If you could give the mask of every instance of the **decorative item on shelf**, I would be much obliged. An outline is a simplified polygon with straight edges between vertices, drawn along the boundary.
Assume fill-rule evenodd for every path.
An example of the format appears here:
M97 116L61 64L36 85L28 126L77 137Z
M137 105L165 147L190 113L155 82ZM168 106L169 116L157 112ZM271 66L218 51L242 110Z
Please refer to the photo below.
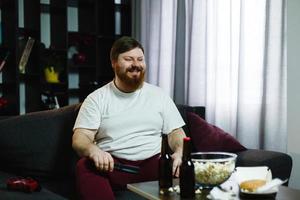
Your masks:
M57 96L52 92L47 91L45 92L41 95L42 101L44 105L45 109L56 109L60 107L58 101Z
M94 51L96 47L95 44L95 39L92 35L86 34L71 34L69 38L69 43L70 45L68 51L68 58L76 65L90 64L94 64L94 62L95 61L91 60L91 55Z
M73 60L75 64L84 64L85 63L87 59L86 58L86 54L81 52L77 52L79 53L73 55Z
M79 84L80 89L81 88L83 88L89 93L90 93L102 86L103 85L100 85L99 81L90 81L88 82Z
M30 54L32 50L33 44L34 46L35 39L31 37L28 37L28 39L24 48L21 58L19 62L19 71L21 74L25 74L25 68L29 58Z
M0 97L0 113L1 115L6 113L7 107L8 109L9 102L6 98L2 97Z
M73 45L68 48L68 59L73 61L73 63L78 65L79 64L84 64L86 61L86 54L82 52L80 52L78 51L78 47L74 45Z
M55 71L54 67L53 66L49 66L44 69L45 78L48 83L59 83L59 73Z
M69 60L73 59L73 56L78 53L78 49L76 45L71 45L70 47L69 45L68 52L68 58Z
M1 72L7 60L10 53L11 52L7 51L4 57L1 61L0 66L0 72Z
M42 64L46 82L51 83L58 83L60 82L59 77L64 68L63 64L63 60L62 56L57 53L58 52L53 51L49 50L51 51L46 51L42 57Z
M89 83L88 83L91 87L95 87L98 88L99 87L99 83L96 81L89 81Z
M2 97L0 97L0 108L2 108L8 105L8 100L6 98Z

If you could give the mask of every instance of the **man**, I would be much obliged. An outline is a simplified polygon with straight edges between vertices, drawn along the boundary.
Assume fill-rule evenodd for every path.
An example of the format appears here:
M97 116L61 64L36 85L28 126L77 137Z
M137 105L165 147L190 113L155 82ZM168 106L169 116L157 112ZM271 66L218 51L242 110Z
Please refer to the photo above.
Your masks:
M161 139L161 134L168 134L169 144L173 152L172 156L173 162L173 175L178 176L182 153L182 141L185 136L185 134L181 128L184 123L175 105L169 96L165 95L161 89L155 86L144 82L144 78L146 67L144 56L144 50L141 44L133 38L127 37L123 37L114 42L110 55L112 67L115 73L115 77L113 81L91 93L85 100L82 105L74 126L73 143L73 147L77 152L82 157L77 164L76 173L78 190L81 199L114 199L112 189L120 189L125 188L127 183L155 180L158 178L158 160L160 151ZM119 163L128 164L140 167L139 174L131 174L114 170L114 163Z

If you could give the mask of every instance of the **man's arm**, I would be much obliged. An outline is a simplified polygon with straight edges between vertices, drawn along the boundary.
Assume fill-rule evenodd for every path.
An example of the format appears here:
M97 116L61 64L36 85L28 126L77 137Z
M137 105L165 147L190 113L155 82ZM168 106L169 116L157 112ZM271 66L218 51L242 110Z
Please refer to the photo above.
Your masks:
M181 128L177 128L179 129L175 129L169 134L168 135L168 139L170 147L174 153L171 156L173 160L173 175L176 175L174 176L179 177L179 168L181 164L182 153L183 151L183 138L186 137L184 130Z
M93 161L97 169L101 170L102 171L113 171L114 164L114 160L110 154L106 152L101 150L94 142L94 139L97 132L96 130L88 129L78 128L74 130L74 133L72 139L72 146L75 151L80 155L78 156L87 157Z

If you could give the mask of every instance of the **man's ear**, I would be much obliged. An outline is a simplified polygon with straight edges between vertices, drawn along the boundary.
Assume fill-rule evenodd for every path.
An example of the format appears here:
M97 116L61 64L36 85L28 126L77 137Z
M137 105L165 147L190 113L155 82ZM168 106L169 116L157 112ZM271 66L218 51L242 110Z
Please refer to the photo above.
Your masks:
M115 69L115 66L117 62L116 60L111 60L111 64L113 69Z
M114 60L110 60L111 66L114 70L116 63L116 61Z

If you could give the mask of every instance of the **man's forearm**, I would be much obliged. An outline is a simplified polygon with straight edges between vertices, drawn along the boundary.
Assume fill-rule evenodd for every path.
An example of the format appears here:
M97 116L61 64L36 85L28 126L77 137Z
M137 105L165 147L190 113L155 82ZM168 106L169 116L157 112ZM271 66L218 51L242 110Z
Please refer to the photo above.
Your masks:
M72 140L72 145L73 149L77 152L79 156L89 156L92 148L98 148L94 142L94 141L91 136L87 135L85 134L87 133L83 133L82 130L76 130L73 135Z
M183 138L186 137L184 130L182 128L178 128L178 129L173 130L168 136L170 148L171 148L173 152L177 152L182 154L183 144Z

